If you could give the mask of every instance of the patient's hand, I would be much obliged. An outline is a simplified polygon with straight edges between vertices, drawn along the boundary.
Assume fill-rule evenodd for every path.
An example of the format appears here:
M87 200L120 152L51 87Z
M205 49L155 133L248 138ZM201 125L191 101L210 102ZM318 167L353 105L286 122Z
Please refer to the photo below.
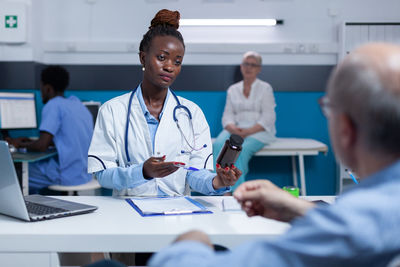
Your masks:
M274 184L267 180L253 180L241 184L234 193L234 196L238 201L248 216L255 216L259 215L264 217L281 221L288 222L300 216L302 216L311 208L315 206L315 204L295 197L274 185Z
M233 124L228 124L225 128L229 133L234 134L240 135L240 133L242 129Z

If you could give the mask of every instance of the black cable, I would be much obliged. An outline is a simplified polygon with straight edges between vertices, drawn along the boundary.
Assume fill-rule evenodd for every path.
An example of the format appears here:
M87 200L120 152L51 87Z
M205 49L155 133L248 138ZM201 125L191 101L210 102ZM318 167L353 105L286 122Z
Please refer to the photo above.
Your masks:
M203 168L205 169L207 164L207 162L211 155L213 155L213 153L210 153L206 159L205 163Z

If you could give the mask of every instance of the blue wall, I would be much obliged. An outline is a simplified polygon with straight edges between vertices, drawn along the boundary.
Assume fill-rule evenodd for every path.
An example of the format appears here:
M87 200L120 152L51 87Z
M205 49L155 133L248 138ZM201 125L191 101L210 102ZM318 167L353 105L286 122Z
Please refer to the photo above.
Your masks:
M278 137L287 137L310 138L316 139L328 145L329 149L327 155L309 156L305 158L305 166L307 186L307 193L310 195L331 195L336 193L336 165L330 144L328 133L326 120L320 111L317 101L323 94L322 92L275 92L277 120L276 124ZM279 186L291 185L292 181L291 162L290 157L254 157L250 163L250 172L247 179L253 179L268 178ZM193 101L199 105L203 110L210 126L212 136L215 138L222 129L221 122L221 118L224 107L226 94L224 91L178 91L177 94ZM113 97L126 93L127 91L80 91L67 91L66 95L74 94L82 100L90 100L104 102ZM36 89L37 104L39 119L38 123L40 123L40 113L43 105L40 96L40 92ZM32 136L38 133L33 131L12 131L13 136L27 135Z
M287 137L310 138L318 140L328 145L328 151L327 155L309 156L305 157L305 165L307 192L310 195L333 195L336 191L336 165L330 144L327 126L327 121L321 112L317 101L323 94L323 92L275 92L277 120L276 123L278 137ZM292 185L291 161L290 157L254 157L250 163L250 172L246 179L253 179L268 178L279 186ZM204 112L210 126L212 136L215 138L222 129L221 118L225 103L226 94L224 91L212 92L178 92L178 94L191 100L198 104Z

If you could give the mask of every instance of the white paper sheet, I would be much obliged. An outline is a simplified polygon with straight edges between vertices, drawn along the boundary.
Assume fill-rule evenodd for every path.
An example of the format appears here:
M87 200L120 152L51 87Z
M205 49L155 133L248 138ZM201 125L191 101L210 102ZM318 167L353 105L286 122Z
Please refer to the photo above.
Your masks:
M241 207L240 205L235 198L231 197L227 197L222 200L222 205L223 211L241 211Z
M205 209L196 205L189 200L184 197L176 197L160 198L154 197L156 198L131 198L131 201L141 210L143 214L167 213L187 213L199 211L204 211Z

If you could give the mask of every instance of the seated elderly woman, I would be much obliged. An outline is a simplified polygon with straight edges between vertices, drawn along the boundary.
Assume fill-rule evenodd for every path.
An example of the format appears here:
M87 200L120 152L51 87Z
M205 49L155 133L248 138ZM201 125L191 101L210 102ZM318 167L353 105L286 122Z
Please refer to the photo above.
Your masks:
M272 87L268 83L256 78L261 70L262 58L257 52L249 51L244 54L240 68L243 78L243 80L228 87L226 103L222 119L223 130L218 136L213 145L214 161L215 161L222 147L231 134L236 134L241 136L244 140L241 153L235 164L242 172L242 175L233 188L233 190L240 184L245 181L245 177L248 172L248 163L253 155L267 144L274 141L276 132L275 125L276 116L275 111L275 101Z

